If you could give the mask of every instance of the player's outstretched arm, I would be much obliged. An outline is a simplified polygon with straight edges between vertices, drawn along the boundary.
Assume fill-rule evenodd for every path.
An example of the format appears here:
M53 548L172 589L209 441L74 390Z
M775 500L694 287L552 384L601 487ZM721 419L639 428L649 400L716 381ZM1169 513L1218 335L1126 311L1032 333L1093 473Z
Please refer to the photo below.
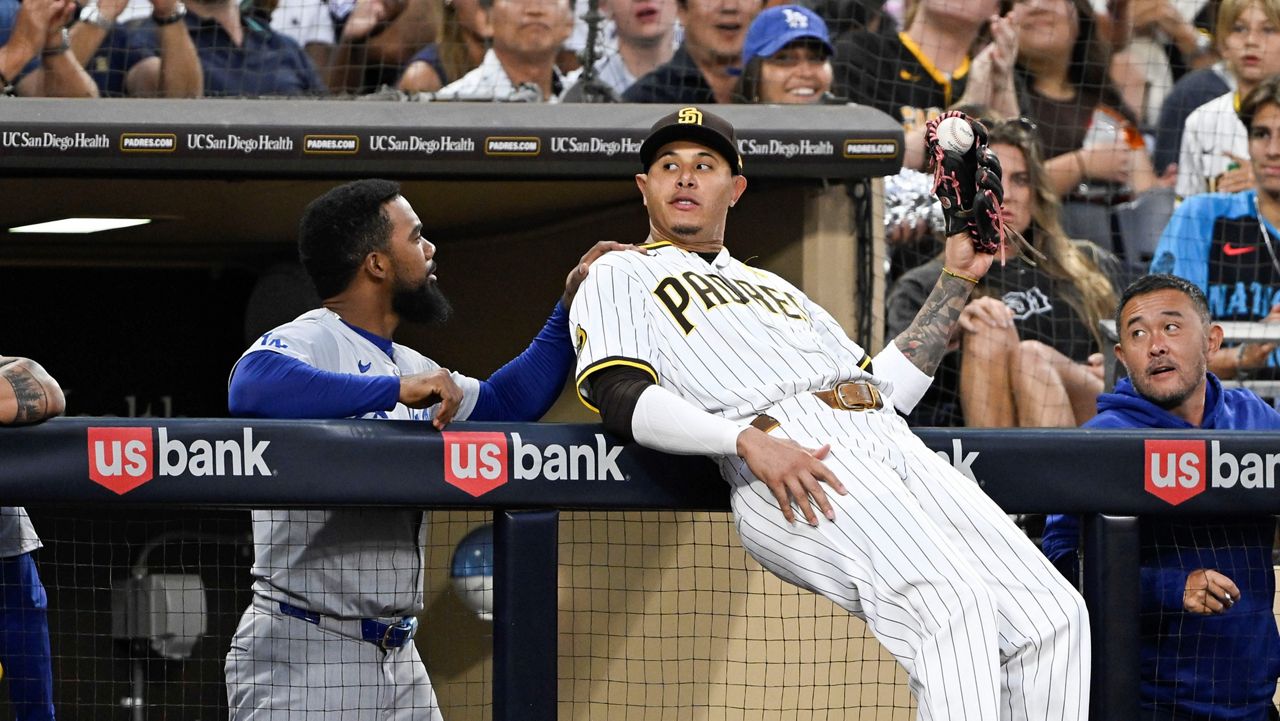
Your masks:
M0 425L17 425L34 424L63 413L65 406L64 394L58 383L37 363L25 358L0 356L0 412Z
M908 360L925 374L932 376L947 349L949 341L976 283L948 272L949 266L940 276L932 291L911 324L893 342ZM968 236L953 236L948 242L960 237L964 244L969 245Z
M569 331L568 312L577 291L589 272L589 267L599 258L612 251L628 250L647 252L637 246L602 240L587 251L566 277L564 294L544 327L525 351L480 383L479 394L468 419L475 421L535 421L547 412L559 396L564 379L572 368L576 355Z

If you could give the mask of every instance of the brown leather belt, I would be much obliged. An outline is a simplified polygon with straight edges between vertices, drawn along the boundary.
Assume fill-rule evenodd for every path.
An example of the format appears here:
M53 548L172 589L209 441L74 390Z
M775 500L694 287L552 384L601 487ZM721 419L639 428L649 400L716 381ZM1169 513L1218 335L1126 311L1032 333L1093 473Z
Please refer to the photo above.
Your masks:
M836 385L833 389L815 392L814 395L832 408L839 410L860 411L873 410L883 408L883 400L878 388L866 381L846 381Z
M815 396L833 409L853 411L863 411L883 408L883 399L878 389L867 381L846 381L838 384L832 389L814 392ZM751 421L750 425L766 433L782 425L778 420L766 414L760 414Z

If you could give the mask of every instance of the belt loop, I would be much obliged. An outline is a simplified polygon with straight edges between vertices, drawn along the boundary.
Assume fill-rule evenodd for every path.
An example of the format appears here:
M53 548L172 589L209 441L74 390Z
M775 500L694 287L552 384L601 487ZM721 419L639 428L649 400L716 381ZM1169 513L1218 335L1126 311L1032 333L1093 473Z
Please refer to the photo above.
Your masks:
M766 414L760 414L751 421L750 425L755 428L762 431L767 434L781 425L778 420Z

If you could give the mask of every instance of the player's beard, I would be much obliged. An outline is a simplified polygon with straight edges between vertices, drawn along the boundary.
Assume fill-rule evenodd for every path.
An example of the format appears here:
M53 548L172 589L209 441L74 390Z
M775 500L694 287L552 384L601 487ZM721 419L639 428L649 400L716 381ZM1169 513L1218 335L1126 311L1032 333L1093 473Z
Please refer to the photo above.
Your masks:
M447 320L451 313L451 305L435 283L429 279L425 279L416 285L398 282L392 297L392 308L403 320L420 323L442 323Z
M678 236L687 238L697 236L701 231L701 226L683 225L674 225L671 229L674 234Z

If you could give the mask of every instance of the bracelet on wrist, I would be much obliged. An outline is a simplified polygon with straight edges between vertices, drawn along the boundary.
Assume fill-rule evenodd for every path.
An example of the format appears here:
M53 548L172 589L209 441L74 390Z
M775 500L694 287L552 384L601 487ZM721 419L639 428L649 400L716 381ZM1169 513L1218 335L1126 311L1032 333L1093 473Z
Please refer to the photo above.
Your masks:
M162 27L176 23L183 19L187 13L187 9L180 0L175 6L172 14L168 16L158 16L153 13L151 17L152 21L158 26Z
M56 45L52 47L47 46L42 50L41 57L46 58L60 55L67 52L70 48L69 31L64 26L60 31L60 42Z
M1242 380L1247 379L1248 375L1248 370L1245 365L1245 357L1247 348L1247 344L1241 343L1237 348L1235 355L1236 367L1235 379Z
M944 266L942 269L942 273L976 285L979 283L979 279L953 271Z

